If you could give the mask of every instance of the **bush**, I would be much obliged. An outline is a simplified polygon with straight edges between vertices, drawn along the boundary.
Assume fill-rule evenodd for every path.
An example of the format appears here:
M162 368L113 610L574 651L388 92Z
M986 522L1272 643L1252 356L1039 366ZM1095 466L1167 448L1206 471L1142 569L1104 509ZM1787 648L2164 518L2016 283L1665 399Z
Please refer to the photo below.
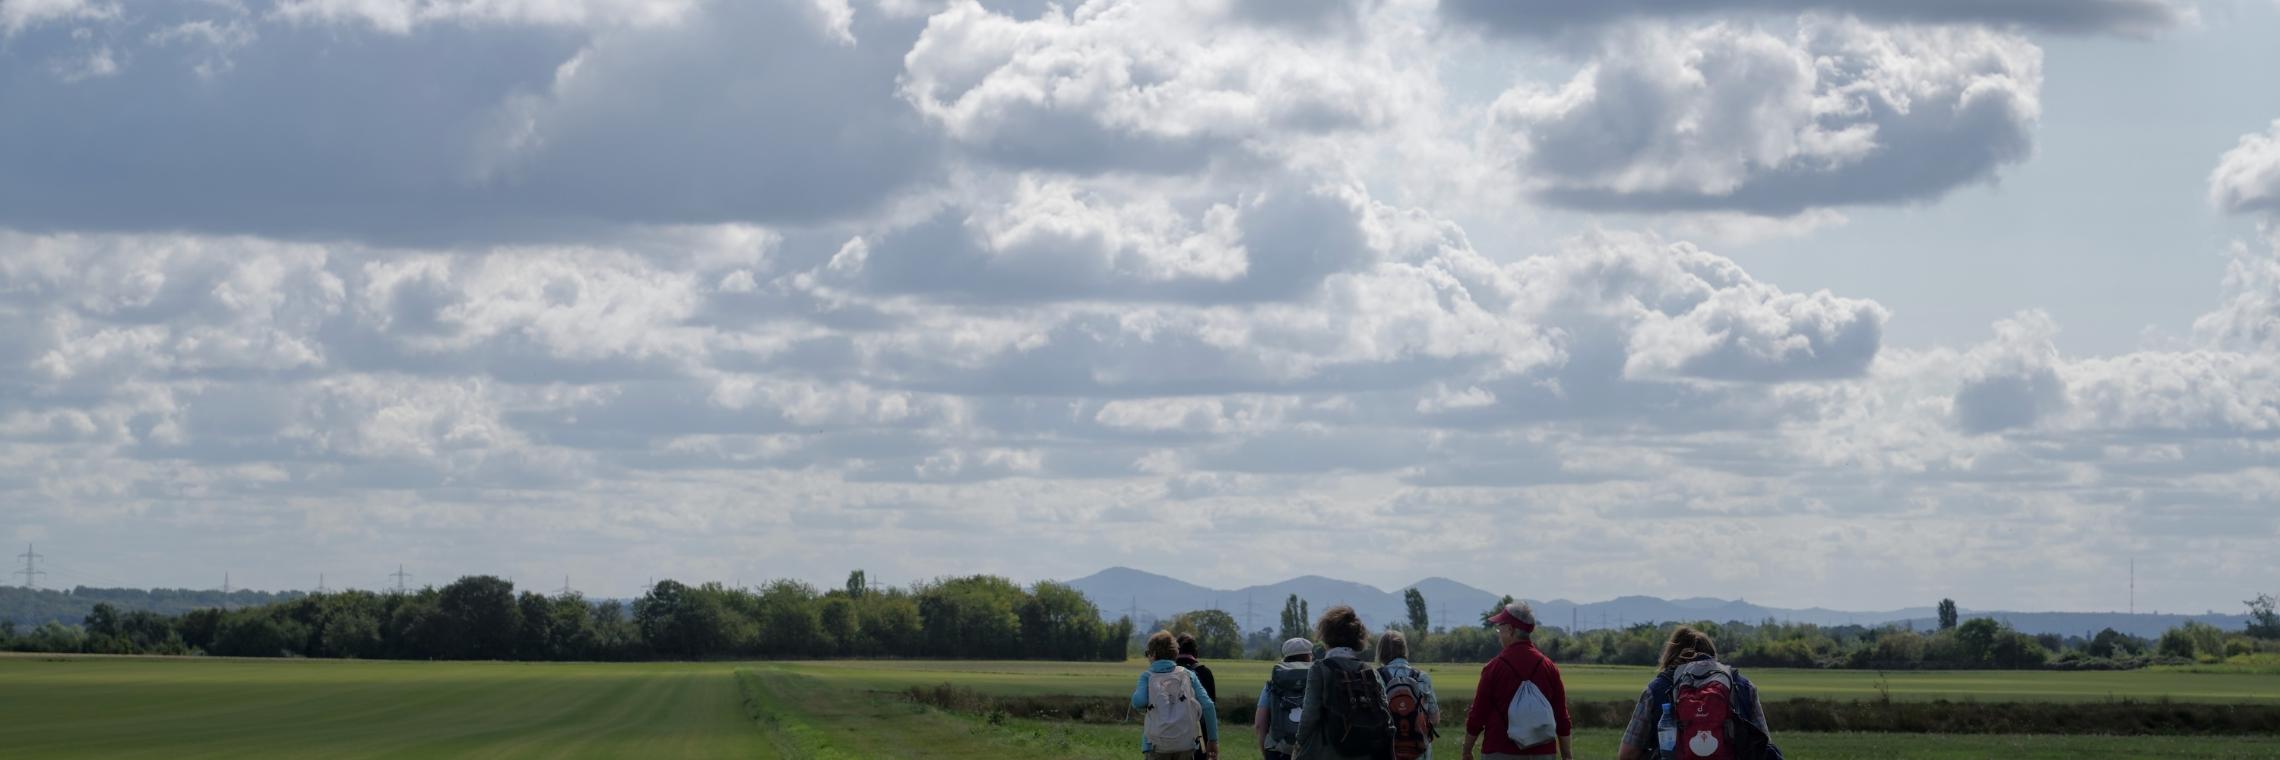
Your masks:
M2226 648L2222 631L2210 625L2196 621L2189 622L2165 632L2156 648L2162 656L2206 662L2220 661L2225 657Z

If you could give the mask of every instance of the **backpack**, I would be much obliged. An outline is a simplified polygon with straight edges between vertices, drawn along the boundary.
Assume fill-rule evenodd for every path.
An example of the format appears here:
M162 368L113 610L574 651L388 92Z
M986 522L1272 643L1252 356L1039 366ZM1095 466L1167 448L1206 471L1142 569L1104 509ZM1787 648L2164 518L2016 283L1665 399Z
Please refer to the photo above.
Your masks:
M1783 756L1762 729L1739 709L1741 692L1734 669L1712 660L1703 659L1681 665L1672 672L1672 714L1678 729L1675 757L1682 760L1777 760Z
M1394 720L1393 757L1397 760L1415 760L1426 755L1436 734L1425 709L1423 688L1416 669L1404 667L1398 670L1390 666L1378 669L1383 681L1388 710Z
M1145 720L1144 736L1150 747L1161 752L1177 752L1197 747L1200 737L1200 711L1189 672L1183 668L1176 667L1166 672L1150 672L1147 677L1149 705Z
M1549 700L1533 682L1534 673L1530 673L1516 690L1506 709L1507 726L1506 736L1522 749L1543 745L1557 739L1557 722L1556 713ZM1543 663L1539 662L1537 670L1541 669Z
M1327 669L1326 688L1322 702L1325 714L1321 729L1322 735L1341 756L1390 759L1392 752L1393 726L1382 684L1374 671L1364 664L1349 658L1331 658L1315 665Z
M1308 669L1304 667L1285 667L1278 665L1271 671L1268 688L1270 716L1269 739L1272 748L1287 754L1297 741L1302 719Z

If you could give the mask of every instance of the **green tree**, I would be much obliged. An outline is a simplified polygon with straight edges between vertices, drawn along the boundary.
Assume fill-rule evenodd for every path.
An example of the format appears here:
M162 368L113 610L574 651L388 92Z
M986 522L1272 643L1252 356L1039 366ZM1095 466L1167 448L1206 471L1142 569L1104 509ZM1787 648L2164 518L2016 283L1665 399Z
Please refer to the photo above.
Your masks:
M1430 631L1430 620L1427 602L1420 590L1413 587L1405 590L1404 598L1410 635L1415 641L1412 642L1413 647L1421 648Z
M1991 663L1999 667L2010 668L2039 668L2048 658L2048 652L2035 637L2006 628L1990 649L1989 658Z
M366 591L345 591L314 598L313 605L318 609L313 624L315 640L309 649L311 656L354 658L377 658L387 655L381 629L384 612L381 597Z
M552 614L552 605L548 598L534 592L524 591L517 596L517 605L521 628L515 643L518 659L543 661L565 659L565 654L553 650L554 637L552 630L557 622Z
M727 650L731 641L727 610L723 609L717 596L672 580L658 582L634 604L634 626L642 640L657 653L693 659L716 655Z
M437 609L443 619L444 641L440 642L444 659L504 660L513 658L522 627L521 612L511 583L494 575L464 576L441 589L437 598Z
M2214 626L2197 621L2189 621L2164 633L2156 647L2162 656L2188 659L2218 659L2226 655L2222 631Z
M1129 646L1136 627L1133 621L1128 615L1105 627L1097 659L1108 662L1122 662L1129 658Z
M1309 614L1306 601L1294 594L1288 596L1280 616L1279 639L1303 638L1311 638Z
M1495 627L1487 621L1515 601L1511 595L1503 595L1495 606L1483 612L1480 616L1480 627L1484 629L1491 629Z
M921 647L921 617L916 598L901 589L874 590L857 602L857 624L859 636L855 654L862 656L909 655L919 652Z
M299 649L307 639L307 629L298 623L279 619L266 609L257 608L228 614L222 624L215 643L215 654L240 657L273 657L290 656L302 653Z
M2280 639L2280 612L2276 612L2276 598L2269 594L2259 594L2256 598L2245 602L2249 610L2249 619L2246 629L2247 635L2260 639Z
M1242 643L1240 627L1231 614L1220 610L1199 610L1177 614L1166 629L1176 634L1184 633L1196 636L1199 656L1214 659L1232 659L1241 656Z
M851 571L845 585L845 589L849 597L859 599L865 595L869 588L866 571L859 569Z
M2101 630L2085 645L2085 653L2093 657L2102 658L2110 658L2134 653L2135 648L2129 637L2109 627Z
M1877 638L1871 650L1870 661L1879 664L1914 664L1922 661L1926 653L1926 643L1923 636L1912 631L1903 630L1887 630Z
M857 644L860 634L859 622L854 599L845 594L829 594L822 599L819 605L819 619L827 644L827 653L836 656L849 655Z
M544 613L553 620L546 630L551 639L544 648L556 658L586 660L607 658L596 646L598 638L595 623L595 609L580 595L574 593L550 598Z
M1017 659L1023 657L1019 610L1029 596L1010 580L995 576L978 575L944 580L922 587L917 593L925 652L939 658Z
M1955 639L1959 648L1959 654L1966 662L1974 664L1988 664L1992 662L1996 642L2004 634L2004 627L1998 622L1989 618L1976 618L1962 623L1955 628Z
M765 585L759 597L758 626L764 634L763 653L782 655L806 655L823 654L827 649L827 640L822 623L816 590L807 584L796 580L776 580Z
M1097 606L1074 587L1058 582L1044 581L1033 585L1019 612L1022 639L1025 644L1024 657L1066 660L1089 660L1096 656L1103 627Z
M120 634L119 623L119 613L116 607L108 603L96 603L83 620L83 627L88 635L103 638L116 637Z
M648 655L648 646L641 636L636 622L628 617L626 605L616 600L604 600L590 606L585 612L592 638L588 651L595 659L619 659Z
M1938 605L1938 623L1940 630L1951 630L1958 627L1959 616L1957 604L1951 599L1942 599Z

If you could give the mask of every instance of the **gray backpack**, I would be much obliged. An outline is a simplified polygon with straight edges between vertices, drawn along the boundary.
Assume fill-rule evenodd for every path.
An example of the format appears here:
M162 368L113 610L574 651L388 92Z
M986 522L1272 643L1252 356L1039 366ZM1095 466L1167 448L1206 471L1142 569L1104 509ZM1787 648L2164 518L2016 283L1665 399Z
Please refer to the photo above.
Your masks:
M1271 672L1268 686L1269 736L1270 748L1280 752L1289 753L1299 739L1308 671L1306 663L1280 663Z

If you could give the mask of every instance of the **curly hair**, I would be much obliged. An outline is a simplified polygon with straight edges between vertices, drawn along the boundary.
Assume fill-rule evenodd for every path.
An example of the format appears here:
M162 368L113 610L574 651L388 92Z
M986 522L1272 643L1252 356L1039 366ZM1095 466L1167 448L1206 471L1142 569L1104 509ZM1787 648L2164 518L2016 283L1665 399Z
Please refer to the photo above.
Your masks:
M1717 653L1714 642L1708 635L1690 626L1681 625L1673 631L1660 656L1659 669L1665 671L1671 670L1683 663L1706 657L1715 657Z
M1150 636L1146 643L1144 651L1148 660L1173 660L1176 656L1176 646L1174 636L1169 631L1158 631Z
M1358 651L1366 648L1368 635L1366 628L1354 609L1348 605L1337 605L1327 610L1320 618L1317 625L1317 637L1326 648L1347 647Z

